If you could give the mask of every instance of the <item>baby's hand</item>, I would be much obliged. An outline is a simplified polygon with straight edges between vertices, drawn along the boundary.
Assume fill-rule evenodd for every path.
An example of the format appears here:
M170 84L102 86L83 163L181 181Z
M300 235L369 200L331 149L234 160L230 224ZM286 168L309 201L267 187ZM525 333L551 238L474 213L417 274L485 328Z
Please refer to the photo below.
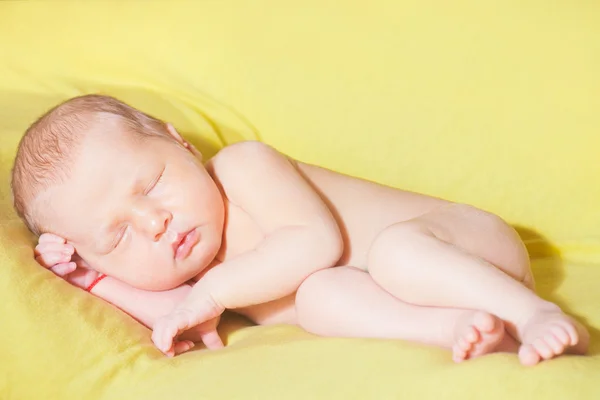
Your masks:
M186 331L179 336L179 340L195 342L201 342L205 344L206 348L211 349L218 349L224 347L224 345L217 331L217 327L220 320L220 316L215 318L214 318L207 321ZM179 354L176 347L175 354Z
M168 356L172 357L177 353L174 344L177 338L185 332L197 333L204 344L210 349L216 349L224 347L216 329L221 315L225 309L215 302L208 292L203 291L198 287L199 282L193 289L188 298L175 308L172 312L158 320L154 325L153 330L152 339L157 348Z
M65 239L53 234L45 233L39 237L38 244L34 250L36 262L49 269L57 275L62 277L70 283L81 288L86 288L97 278L99 274L93 270L79 257L75 253L74 247L70 244L66 243Z

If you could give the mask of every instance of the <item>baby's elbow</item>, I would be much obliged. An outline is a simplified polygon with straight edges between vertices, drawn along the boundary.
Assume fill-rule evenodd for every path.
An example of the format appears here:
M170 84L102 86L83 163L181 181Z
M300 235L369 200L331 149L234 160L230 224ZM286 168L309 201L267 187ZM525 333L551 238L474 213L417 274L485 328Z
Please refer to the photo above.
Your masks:
M343 255L344 249L344 241L340 230L338 226L333 224L329 224L322 228L319 233L314 235L315 244L319 249L318 254L319 260L317 269L329 268L335 266Z

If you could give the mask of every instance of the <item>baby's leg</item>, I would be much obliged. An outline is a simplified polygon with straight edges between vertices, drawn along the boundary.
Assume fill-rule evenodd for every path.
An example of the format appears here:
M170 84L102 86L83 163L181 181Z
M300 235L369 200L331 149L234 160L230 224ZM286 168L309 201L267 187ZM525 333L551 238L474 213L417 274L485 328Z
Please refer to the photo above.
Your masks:
M403 302L391 295L374 282L369 274L352 267L338 267L317 272L305 280L297 292L296 299L297 323L307 331L323 336L401 339L453 349L455 362L473 358L495 351L517 351L518 345L513 338L505 334L504 326L501 320L485 312L478 311L414 306Z
M358 337L408 340L452 349L456 361L474 358L495 351L516 352L518 345L510 335L505 335L502 321L488 313L477 311L413 306L403 302L391 295L375 283L369 274L352 267L338 267L323 270L313 274L303 282L297 293L271 302L235 310L260 325L283 324L297 324L309 332L322 336L339 337Z
M382 232L374 242L370 251L368 268L375 281L395 296L412 304L424 306L439 306L464 309L479 309L498 316L507 323L507 328L523 345L520 351L521 361L525 364L533 364L563 353L567 349L581 354L587 350L588 333L582 326L562 313L556 305L543 300L527 287L532 284L526 250L514 230L497 217L471 207L462 205L450 205L409 221L393 225Z

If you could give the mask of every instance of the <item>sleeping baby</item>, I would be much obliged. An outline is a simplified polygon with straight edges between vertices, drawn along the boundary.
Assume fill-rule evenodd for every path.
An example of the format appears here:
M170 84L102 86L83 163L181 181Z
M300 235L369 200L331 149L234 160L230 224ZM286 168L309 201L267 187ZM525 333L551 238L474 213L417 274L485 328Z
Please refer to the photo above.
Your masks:
M197 340L212 350L223 346L216 327L225 309L241 314L258 324L295 324L312 333L325 336L400 339L449 348L457 362L500 351L515 352L523 365L533 365L566 353L585 354L590 337L584 326L562 312L560 308L536 295L526 249L514 229L497 216L474 207L380 185L293 160L261 142L248 141L227 146L210 160L202 161L202 155L171 126L113 98L96 94L70 99L47 112L29 128L20 143L13 170L12 185L15 208L30 230L40 237L34 253L38 262L72 283L113 304L153 330L152 339L158 349L170 356L189 350Z

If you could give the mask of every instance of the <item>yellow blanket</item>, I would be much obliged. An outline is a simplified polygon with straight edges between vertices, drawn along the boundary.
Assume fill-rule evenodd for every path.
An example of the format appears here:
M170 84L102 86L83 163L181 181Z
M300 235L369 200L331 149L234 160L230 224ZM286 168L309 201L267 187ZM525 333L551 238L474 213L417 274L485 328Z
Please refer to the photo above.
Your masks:
M539 399L599 398L598 373L600 366L600 196L598 150L600 143L600 2L531 0L430 2L417 0L364 1L181 1L144 1L2 1L0 7L0 397L4 399L306 399L391 398L424 399ZM396 341L318 338L293 327L255 327L236 317L228 318L221 327L229 347L219 352L196 351L168 361L152 347L149 332L123 313L73 287L36 265L32 256L33 241L11 209L8 175L20 134L35 117L60 100L91 91L111 94L171 122L209 156L224 144L257 137L295 158L395 186L469 203L499 214L518 227L530 250L540 293L584 320L593 333L590 357L564 357L533 368L523 368L514 355L493 355L455 366L446 350Z

